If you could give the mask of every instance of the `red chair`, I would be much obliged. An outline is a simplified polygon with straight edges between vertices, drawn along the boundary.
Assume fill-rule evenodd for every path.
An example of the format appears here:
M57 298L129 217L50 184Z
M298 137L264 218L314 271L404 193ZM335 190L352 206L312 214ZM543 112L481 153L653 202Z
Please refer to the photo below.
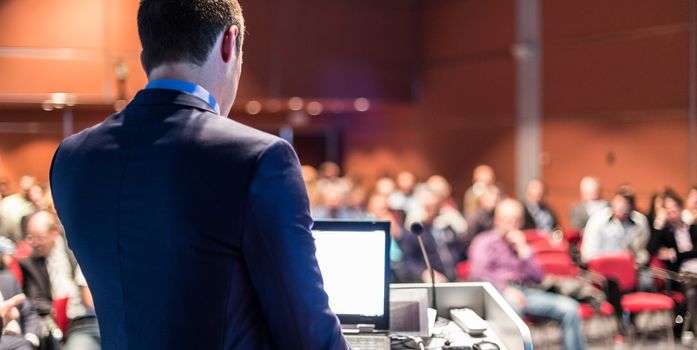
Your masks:
M582 321L585 336L589 339L602 340L611 345L617 332L617 324L612 305L607 302L603 302L598 311L591 304L581 303L578 310L578 314ZM571 278L592 279L592 276L584 276L585 272L575 265L571 257L568 253L554 252L546 252L542 254L536 254L536 259L545 275L557 276Z
M32 246L27 242L25 241L19 241L21 242L17 242L16 249L16 251L14 255L15 259L20 260L21 260L28 257L32 255L33 250Z
M467 281L469 280L469 276L470 270L469 262L465 261L461 261L463 262L459 262L456 266L456 271L457 279L461 281Z
M53 299L54 314L54 318L58 327L62 330L63 334L67 335L67 331L69 323L69 320L67 316L67 309L68 297L57 299Z
M14 257L9 265L8 269L13 275L16 279L21 288L23 285L23 273L19 264L18 260Z
M528 243L533 242L539 240L546 240L547 238L544 234L538 231L538 230L533 229L531 230L526 230L522 232L525 236L526 240Z
M648 312L659 312L668 314L666 325L668 336L668 342L671 349L674 349L673 322L673 315L674 301L668 296L655 293L635 292L637 283L637 270L632 256L627 253L618 253L599 256L588 261L588 269L601 275L608 279L612 279L616 281L621 292L624 294L621 299L621 304L624 314L628 316L630 315ZM631 327L633 331L637 327Z
M545 239L530 241L532 242L528 242L528 245L533 252L534 253L538 253L550 251L559 252L566 254L568 254L569 246L567 242L565 241L554 242L545 238Z
M571 230L567 230L563 231L563 236L565 240L572 244L576 243L580 243L581 239L581 231L578 229L569 229Z

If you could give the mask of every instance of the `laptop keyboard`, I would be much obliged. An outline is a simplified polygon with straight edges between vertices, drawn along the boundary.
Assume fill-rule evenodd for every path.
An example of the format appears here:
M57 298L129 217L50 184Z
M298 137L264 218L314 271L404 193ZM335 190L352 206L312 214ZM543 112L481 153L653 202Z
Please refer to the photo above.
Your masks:
M344 335L345 338L350 346L352 350L390 350L390 342L389 338L383 335Z

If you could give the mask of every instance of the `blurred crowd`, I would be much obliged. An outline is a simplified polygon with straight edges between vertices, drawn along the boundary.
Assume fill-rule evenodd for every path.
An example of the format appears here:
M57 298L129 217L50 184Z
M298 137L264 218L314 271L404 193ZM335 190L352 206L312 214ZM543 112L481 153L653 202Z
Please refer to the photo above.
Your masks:
M68 247L62 227L56 215L49 189L30 176L22 176L19 181L19 192L8 194L8 184L0 179L0 298L8 299L22 293L26 294L26 300L18 307L19 318L7 324L0 339L0 350L29 350L33 349L50 350L97 350L101 348L100 337L91 294L77 261Z
M644 213L637 209L634 193L629 186L621 186L605 198L599 178L588 176L580 180L578 201L562 211L568 216L569 227L561 228L559 220L560 208L553 208L546 200L546 186L541 180L531 180L526 186L523 198L514 199L507 195L490 165L480 165L474 169L471 184L461 199L455 198L451 184L442 176L436 174L420 182L412 172L400 172L394 177L385 176L369 185L341 175L341 168L335 163L324 163L320 167L302 166L313 219L382 220L391 222L391 266L393 282L430 282L433 276L426 268L418 240L408 229L417 222L424 226L423 243L433 269L435 282L490 281L522 316L554 320L560 325L564 349L584 349L587 336L580 310L587 303L595 313L609 306L609 317L615 318L616 332L620 337L633 326L624 316L627 310L623 300L629 293L638 291L664 296L674 292L682 293L682 300L671 301L670 312L684 318L682 334L697 326L697 305L697 284L683 277L697 272L697 186L686 189L684 198L674 189L662 188L653 195L648 210ZM99 335L89 289L67 244L53 207L49 189L28 175L20 179L18 193L8 193L8 184L0 180L0 293L6 299L23 291L28 299L22 308L23 318L12 328L17 342L33 348L99 349ZM581 270L592 270L595 261L617 254L627 256L636 272L636 281L632 286L608 276L601 282L571 282ZM563 278L549 272L547 262L555 266L568 261L568 274ZM12 337L3 335L0 350L19 347L7 347L4 342ZM665 278L668 282L658 281L657 272ZM12 279L6 288L3 279ZM672 320L668 326L678 326Z
M536 178L528 182L522 198L514 199L506 194L491 166L481 165L474 168L471 185L460 202L454 197L451 185L443 176L434 175L420 183L412 172L404 171L393 177L381 177L371 187L341 175L340 167L332 163L324 163L318 169L304 165L303 172L314 219L369 219L386 220L392 223L391 269L394 282L430 282L431 276L425 265L417 239L408 230L416 221L424 225L423 243L433 269L436 282L469 281L490 281L522 315L555 320L561 325L564 349L583 349L586 345L578 310L586 302L597 312L610 309L615 318L615 335L622 343L623 335L635 326L625 319L627 295L632 292L653 293L632 309L640 310L646 305L657 305L657 297L688 326L678 329L676 322L667 322L666 328L676 327L678 336L697 328L697 302L697 289L692 281L697 274L697 185L684 190L685 199L674 189L662 188L654 193L647 211L642 213L636 206L635 193L629 185L620 186L608 197L603 196L601 180L589 175L580 180L578 201L569 208L553 208L546 200L546 185ZM579 271L587 271L604 262L625 257L636 275L630 284L615 276L628 273L618 265L609 264L609 271L597 269L604 274L602 282L579 282ZM568 260L563 278L549 272ZM561 228L559 214L568 215L569 227Z

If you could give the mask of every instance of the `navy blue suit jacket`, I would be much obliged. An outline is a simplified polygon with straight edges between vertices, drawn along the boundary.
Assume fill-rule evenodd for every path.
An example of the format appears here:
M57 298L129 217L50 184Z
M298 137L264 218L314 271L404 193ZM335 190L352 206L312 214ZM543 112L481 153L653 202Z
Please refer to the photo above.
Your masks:
M316 259L307 197L296 154L287 142L217 115L207 103L193 96L171 90L151 89L140 91L124 111L111 116L101 123L64 140L55 154L51 171L51 186L56 208L65 229L67 237L93 293L104 350L205 349L347 349L336 317L329 307Z

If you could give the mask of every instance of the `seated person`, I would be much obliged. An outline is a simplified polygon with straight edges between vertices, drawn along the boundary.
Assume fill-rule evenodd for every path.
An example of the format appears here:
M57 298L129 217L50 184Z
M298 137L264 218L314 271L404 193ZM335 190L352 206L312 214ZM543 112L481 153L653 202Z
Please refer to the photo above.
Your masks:
M390 247L390 262L392 282L400 282L405 279L403 268L403 254L400 247L400 243L404 233L402 224L398 216L388 206L388 200L386 195L375 194L369 198L367 209L369 219L381 220L390 222L390 232L391 236Z
M40 335L39 319L37 314L27 299L17 306L18 316L16 320L9 320L4 329L2 337L0 339L0 350L32 350L40 345L39 333ZM22 290L13 274L7 268L7 261L11 260L11 255L15 253L15 247L13 242L9 239L5 237L0 237L0 301L8 300L22 293Z
M477 201L476 208L472 209L473 213L471 216L467 217L468 226L468 230L465 242L465 251L467 251L470 243L479 233L491 230L493 226L494 211L501 199L502 195L501 189L495 185L489 185L485 187L484 191L478 199Z
M20 226L13 221L6 217L0 212L0 237L5 237L10 239L15 242L21 241L22 237Z
M590 217L584 230L584 237L581 247L581 257L584 262L603 254L625 252L633 254L636 264L645 265L649 260L649 255L646 249L650 236L649 225L646 217L635 209L635 199L633 194L628 188L621 188L611 200L611 207L604 209Z
M649 251L651 255L657 257L664 265L666 269L675 272L686 272L697 275L697 226L684 223L681 217L683 206L683 199L674 191L668 188L662 195L662 210L656 214L664 217L662 228L656 231L649 244ZM697 315L697 280L689 279L684 283L675 287L680 288L686 293L687 308L691 315ZM697 317L692 317L691 326L693 331L697 331Z
M579 303L568 297L536 289L532 286L541 282L543 275L542 271L536 262L520 228L522 227L524 211L520 203L512 199L505 199L496 207L493 230L478 235L472 243L469 250L470 276L471 281L484 281L492 283L504 296L518 313L537 317L548 318L559 322L562 328L564 349L568 350L585 349L586 345L581 328L581 321L578 315Z
M463 201L464 215L468 218L476 214L479 208L480 199L487 191L487 187L494 185L496 181L495 173L492 167L485 164L480 164L473 171L472 182L472 186L466 190Z
M580 230L584 229L589 218L594 214L608 207L607 201L603 200L601 194L601 185L598 178L590 176L582 177L580 184L580 194L581 200L572 206L570 212L570 224L572 228Z
M56 327L52 324L53 300L68 297L67 316L70 321L67 333L67 340L64 350L100 349L100 336L91 296L85 280L73 255L69 250L61 234L58 220L54 213L46 211L38 211L28 216L26 225L27 229L27 239L33 247L33 255L19 262L24 276L24 292L42 318L42 323L46 331L53 332Z
M327 182L320 187L318 197L319 201L318 205L311 210L312 217L315 219L329 219L350 220L365 219L365 214L361 211L357 211L349 207L348 202L350 190L346 185L346 180L341 182Z
M544 183L537 179L529 181L525 190L525 197L523 202L524 206L524 219L523 230L535 229L547 232L553 232L558 226L556 215L552 209L544 202L544 198L546 190Z
M689 190L685 202L684 209L682 215L682 220L689 225L697 223L697 185L692 185Z
M464 232L459 232L446 222L438 220L443 204L438 195L430 191L424 191L420 197L423 210L422 214L411 222L420 221L424 227L422 238L425 248L430 258L430 262L434 270L434 277L436 282L447 282L456 280L456 264L464 259L463 242ZM427 270L417 238L411 232L402 236L401 245L403 252L403 267L409 281L431 282L430 272Z

